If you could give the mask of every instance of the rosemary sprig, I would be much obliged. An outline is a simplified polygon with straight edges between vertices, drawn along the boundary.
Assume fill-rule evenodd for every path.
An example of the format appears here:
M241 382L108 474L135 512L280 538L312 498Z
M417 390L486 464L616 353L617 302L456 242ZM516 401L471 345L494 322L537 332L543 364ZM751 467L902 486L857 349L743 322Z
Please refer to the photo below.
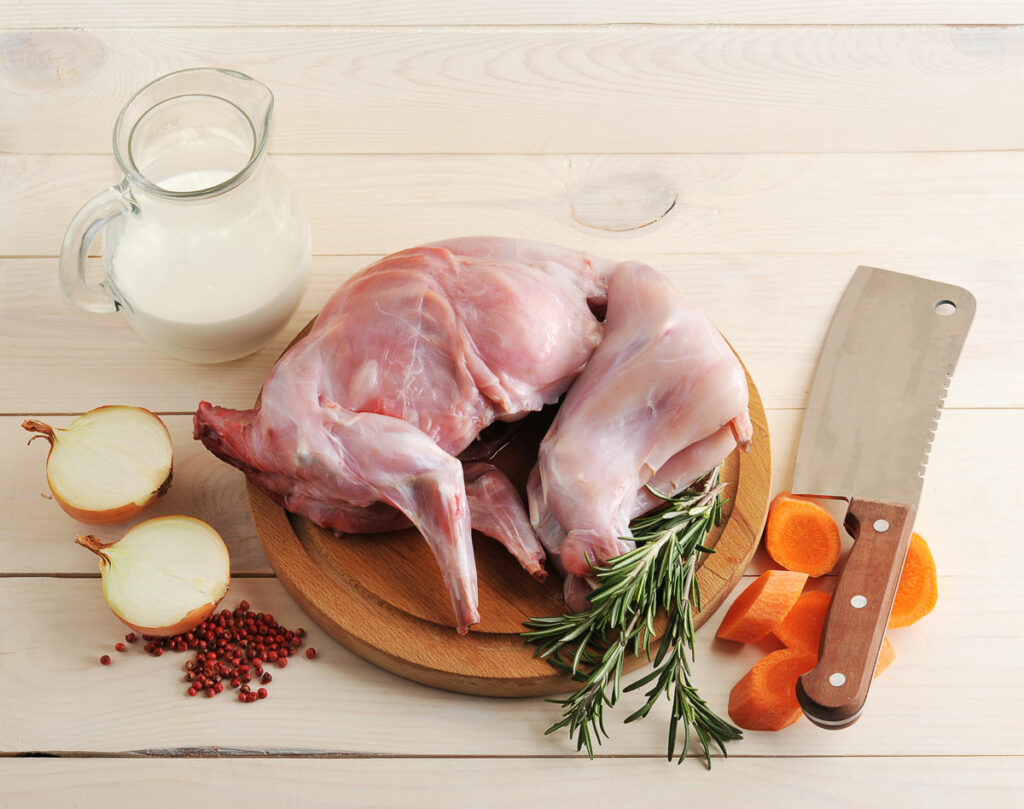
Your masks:
M702 746L705 764L709 768L712 743L726 756L725 743L743 737L740 730L712 712L691 681L690 661L694 654L693 608L700 609L700 592L696 572L700 555L714 552L702 545L709 531L721 521L721 490L717 468L698 486L670 498L651 488L651 492L666 502L666 508L632 521L631 528L637 547L592 570L597 585L590 595L591 608L579 613L529 619L524 637L538 647L534 653L583 684L569 698L550 700L562 706L562 718L545 732L549 734L564 728L593 759L594 745L609 736L604 726L604 707L614 707L622 693L649 686L646 704L625 719L626 723L644 718L663 695L673 703L668 733L668 760L674 758L680 722L684 728L679 763L686 757L692 730ZM620 682L626 654L650 656L650 642L658 636L655 621L660 609L665 613L666 625L650 673L624 688Z

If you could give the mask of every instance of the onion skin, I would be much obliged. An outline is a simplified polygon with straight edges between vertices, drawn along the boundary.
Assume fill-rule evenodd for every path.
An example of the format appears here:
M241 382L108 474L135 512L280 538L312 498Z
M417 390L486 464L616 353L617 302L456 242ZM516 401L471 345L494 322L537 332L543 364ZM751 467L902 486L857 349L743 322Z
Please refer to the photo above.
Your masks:
M91 525L110 525L124 523L154 505L159 498L166 494L171 485L173 476L173 459L166 478L153 492L150 498L142 504L131 502L119 507L99 511L81 508L69 504L58 495L49 473L49 461L53 451L55 442L55 430L49 425L40 421L28 419L22 422L22 426L25 430L35 433L29 440L29 445L37 438L45 438L50 445L47 457L47 483L56 502L71 517L81 522ZM166 425L156 414L145 408L135 406L135 409L150 414L161 426L171 443L171 438ZM89 413L123 406L115 405L105 405L89 411Z
M190 631L213 614L220 601L194 609L182 619L170 627L146 627L129 622L116 612L112 610L117 618L129 627L143 634L162 637L171 636Z

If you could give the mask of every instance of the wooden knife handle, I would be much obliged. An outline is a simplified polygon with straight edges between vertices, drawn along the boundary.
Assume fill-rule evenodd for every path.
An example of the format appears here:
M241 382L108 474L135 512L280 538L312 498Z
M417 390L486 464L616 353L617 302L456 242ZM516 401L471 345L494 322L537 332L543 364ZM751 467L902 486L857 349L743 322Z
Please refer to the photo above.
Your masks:
M858 718L865 702L911 537L916 508L911 505L870 500L851 499L844 525L855 541L841 574L826 617L816 667L798 679L797 698L806 716L820 727L838 729L850 725Z

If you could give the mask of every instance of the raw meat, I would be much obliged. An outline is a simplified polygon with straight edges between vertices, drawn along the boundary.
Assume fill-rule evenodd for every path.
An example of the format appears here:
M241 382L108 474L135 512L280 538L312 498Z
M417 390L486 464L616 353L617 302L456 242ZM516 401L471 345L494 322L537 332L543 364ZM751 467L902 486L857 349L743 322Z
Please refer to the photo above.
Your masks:
M312 331L279 361L264 384L261 408L240 411L199 404L194 432L212 452L237 467L287 509L336 531L385 531L412 521L429 543L449 589L460 633L479 620L470 525L496 537L537 577L543 576L544 552L537 535L564 571L577 606L586 593L587 558L599 561L625 546L630 513L651 504L637 491L656 472L667 488L677 488L711 468L734 447L733 430L749 441L745 381L738 363L713 328L652 269L633 263L620 264L551 245L497 238L469 238L437 243L390 255L351 277L325 305ZM534 533L510 483L496 468L477 463L463 468L456 456L494 420L513 421L558 399L573 385L546 443L531 486ZM607 323L597 320L607 305Z
M311 332L282 357L264 384L261 408L237 412L201 403L195 418L195 433L213 453L239 468L289 510L336 531L388 529L401 522L378 503L397 508L420 530L438 560L452 599L460 632L479 620L469 512L461 465L455 457L494 419L513 420L558 400L582 369L601 338L602 327L590 308L604 305L604 292L615 263L550 245L501 239L469 238L415 248L388 256L353 276L328 300ZM521 557L531 570L543 564L543 553L535 538ZM522 507L514 538L521 544L527 520Z
M463 469L467 496L473 528L501 542L529 573L541 582L546 580L548 572L544 569L545 553L532 528L518 493L505 475L493 465L478 462L464 465Z
M703 314L689 304L665 277L646 265L627 261L614 272L609 287L605 337L564 400L540 448L538 462L529 482L530 515L539 537L566 577L565 595L569 605L579 610L586 590L575 577L587 577L593 566L631 549L629 521L652 508L658 501L645 488L649 483L665 493L675 494L712 468L737 445L747 450L753 434L747 410L748 394L744 371L725 341Z

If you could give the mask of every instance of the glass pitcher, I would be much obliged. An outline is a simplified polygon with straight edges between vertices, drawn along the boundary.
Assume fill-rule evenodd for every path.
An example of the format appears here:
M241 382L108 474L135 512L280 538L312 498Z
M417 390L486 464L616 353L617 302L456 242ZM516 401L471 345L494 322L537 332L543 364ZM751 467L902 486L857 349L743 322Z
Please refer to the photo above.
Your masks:
M265 155L274 96L265 85L239 72L200 67L168 74L141 89L121 111L114 128L114 154L125 176L119 184L95 195L72 219L64 239L59 266L61 285L69 300L93 313L122 310L137 333L151 344L176 357L197 362L221 362L251 354L277 334L293 314L307 285L311 248L309 224L290 187ZM102 229L104 276L96 283L86 275L86 261L91 242Z

